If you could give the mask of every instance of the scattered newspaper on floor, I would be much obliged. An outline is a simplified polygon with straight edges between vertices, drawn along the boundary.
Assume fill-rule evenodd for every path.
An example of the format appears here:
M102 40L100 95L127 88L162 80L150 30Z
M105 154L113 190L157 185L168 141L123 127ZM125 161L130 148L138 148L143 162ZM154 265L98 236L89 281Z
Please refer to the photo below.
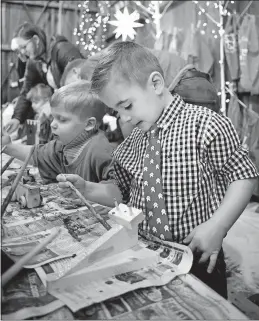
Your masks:
M64 303L57 299L47 292L45 287L42 283L37 274L34 270L22 270L18 275L5 286L2 290L2 297L1 314L2 320L19 320L30 319L34 317L43 315L54 311L64 306Z
M140 288L164 285L179 275L188 273L191 267L193 258L191 250L187 247L174 243L165 242L163 245L161 242L155 242L150 239L145 239L141 237L139 244L150 250L157 252L159 255L159 262L140 269L134 269L134 264L132 262L131 271L122 274L118 267L116 269L116 275L106 278L105 278L100 275L99 279L91 282L82 274L82 282L73 282L73 277L71 284L64 286L49 289L49 292L54 296L63 302L74 312L91 305L123 294ZM41 267L41 271L36 270L42 278L47 279L44 275L45 269ZM77 276L81 275L79 270Z

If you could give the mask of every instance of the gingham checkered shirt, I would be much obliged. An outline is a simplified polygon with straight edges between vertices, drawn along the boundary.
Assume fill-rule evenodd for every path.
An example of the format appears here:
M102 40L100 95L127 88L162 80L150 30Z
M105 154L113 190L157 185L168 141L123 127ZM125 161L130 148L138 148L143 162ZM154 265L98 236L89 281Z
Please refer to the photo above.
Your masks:
M157 122L161 144L161 164L162 185L170 228L172 232L174 241L180 242L198 225L208 220L219 206L230 183L236 180L258 177L257 170L248 156L248 151L242 147L236 132L231 122L228 118L215 113L205 107L198 106L184 103L178 94L172 96L172 103L166 107ZM120 189L125 203L130 202L134 207L142 209L145 214L145 207L143 181L143 163L150 132L145 133L136 127L132 132L114 152L115 166L115 175L116 183ZM140 227L145 230L150 230L146 218Z

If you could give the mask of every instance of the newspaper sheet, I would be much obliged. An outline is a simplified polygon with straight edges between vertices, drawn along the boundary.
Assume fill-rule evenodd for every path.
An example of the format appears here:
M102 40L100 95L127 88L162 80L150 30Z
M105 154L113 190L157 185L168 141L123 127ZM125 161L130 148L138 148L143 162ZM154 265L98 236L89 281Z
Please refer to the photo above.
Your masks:
M42 283L37 274L34 270L22 270L8 285L3 288L2 292L2 296L1 315L3 320L21 320L38 316L54 311L64 306L64 303L58 300L47 292L45 287Z
M163 244L160 242L155 242L149 239L145 239L141 236L140 244L148 249L155 251L159 254L159 262L140 269L134 269L134 265L132 262L132 270L123 274L117 267L115 275L105 279L101 274L99 279L91 282L90 283L88 278L86 283L82 276L82 282L60 287L48 290L54 296L63 302L74 312L87 306L94 304L139 288L143 288L153 286L160 286L167 283L178 275L188 273L192 264L192 253L188 247L173 243L166 242ZM41 274L45 274L42 270Z
M149 320L153 319L160 320L227 320L231 319L240 320L247 320L247 317L238 310L227 301L221 297L198 280L187 274L187 275L176 277L164 286L158 287L154 286L147 288L138 289L90 306L86 308L81 309L74 313L75 320L108 320L112 319L125 320Z
M95 219L87 208L69 203L64 200L59 196L55 195L55 203L52 199L53 195L49 193L49 185L47 192L44 198L44 204L41 208L33 209L19 209L19 205L15 202L11 202L4 217L4 233L2 241L2 249L13 261L17 261L22 256L28 252L52 232L54 228L61 227L61 233L25 266L27 268L34 268L53 261L69 257L74 257L93 242L106 232L105 228ZM96 210L107 220L108 209L96 204L93 204ZM46 187L42 186L43 192Z

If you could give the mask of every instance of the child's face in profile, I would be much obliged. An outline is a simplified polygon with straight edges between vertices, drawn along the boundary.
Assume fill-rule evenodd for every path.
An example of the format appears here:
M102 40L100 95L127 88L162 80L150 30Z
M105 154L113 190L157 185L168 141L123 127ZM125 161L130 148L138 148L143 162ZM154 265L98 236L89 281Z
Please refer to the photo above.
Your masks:
M65 110L62 106L59 107L51 108L51 112L53 117L53 120L51 124L52 133L54 134L55 138L60 140L65 145L69 143L75 138L85 129L86 125L86 121L81 120L80 117L73 113Z
M34 96L36 97L34 97L31 99L32 107L35 113L38 114L40 113L42 105L44 104L45 100L40 97Z
M122 123L131 123L132 127L138 127L145 132L149 130L153 124L157 121L163 109L163 105L160 96L151 80L148 80L147 85L143 89L139 84L126 81L112 77L108 84L106 86L99 94L100 99L111 108L119 112Z

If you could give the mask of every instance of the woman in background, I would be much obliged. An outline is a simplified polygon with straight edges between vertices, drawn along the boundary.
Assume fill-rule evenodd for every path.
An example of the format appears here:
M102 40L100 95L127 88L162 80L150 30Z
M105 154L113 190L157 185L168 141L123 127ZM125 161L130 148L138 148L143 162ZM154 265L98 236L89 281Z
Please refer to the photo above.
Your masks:
M60 80L64 70L68 62L78 58L83 58L78 48L67 40L65 37L58 35L51 38L49 49L47 51L47 42L45 32L37 26L27 22L25 22L17 28L11 43L12 50L16 52L20 60L26 62L26 66L23 85L11 120L7 124L5 128L9 134L13 133L19 126L19 125L24 123L26 119L34 119L34 113L30 101L25 97L31 88L40 83L47 85L55 89L60 87Z

